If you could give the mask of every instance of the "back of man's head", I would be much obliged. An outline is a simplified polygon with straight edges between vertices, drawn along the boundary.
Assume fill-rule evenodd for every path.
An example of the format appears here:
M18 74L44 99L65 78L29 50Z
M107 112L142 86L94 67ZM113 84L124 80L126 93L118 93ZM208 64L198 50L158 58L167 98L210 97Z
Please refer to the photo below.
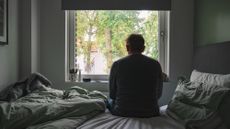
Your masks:
M128 50L132 52L136 52L140 53L144 51L144 45L145 41L142 35L140 34L133 34L129 35L129 36L126 40L126 44L129 48L131 50Z

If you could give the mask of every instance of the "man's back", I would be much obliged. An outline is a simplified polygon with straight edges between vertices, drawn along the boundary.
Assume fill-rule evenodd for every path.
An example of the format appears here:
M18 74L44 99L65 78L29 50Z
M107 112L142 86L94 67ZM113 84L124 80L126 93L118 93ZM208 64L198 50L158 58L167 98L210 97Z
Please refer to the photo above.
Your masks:
M161 95L162 82L161 77L162 72L161 69L160 64L156 61L152 59L141 54L133 54L126 57L115 62L111 71L110 84L110 97L115 100L115 105L114 105L112 113L116 115L122 116L139 117L148 117L155 116L159 114L159 109L157 101L159 96Z

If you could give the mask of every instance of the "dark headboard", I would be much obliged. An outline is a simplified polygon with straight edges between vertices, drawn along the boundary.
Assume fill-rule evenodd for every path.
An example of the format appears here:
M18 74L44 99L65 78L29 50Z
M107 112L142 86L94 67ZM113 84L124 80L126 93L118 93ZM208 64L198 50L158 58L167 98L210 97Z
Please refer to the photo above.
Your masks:
M203 72L215 73L220 74L230 74L230 41L226 42L220 43L218 43L206 46L196 48L194 52L194 63L193 68Z

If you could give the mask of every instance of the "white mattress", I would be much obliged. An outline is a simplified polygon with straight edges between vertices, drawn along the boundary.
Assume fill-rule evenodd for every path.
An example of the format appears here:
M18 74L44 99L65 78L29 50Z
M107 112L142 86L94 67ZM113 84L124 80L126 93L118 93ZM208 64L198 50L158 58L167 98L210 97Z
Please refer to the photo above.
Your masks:
M161 110L162 115L158 117L146 118L130 118L114 116L112 115L107 111L105 113L101 114L94 118L84 123L84 124L77 128L78 129L184 129L184 127L177 122L166 115L165 116L164 110L165 112L165 108L164 106Z

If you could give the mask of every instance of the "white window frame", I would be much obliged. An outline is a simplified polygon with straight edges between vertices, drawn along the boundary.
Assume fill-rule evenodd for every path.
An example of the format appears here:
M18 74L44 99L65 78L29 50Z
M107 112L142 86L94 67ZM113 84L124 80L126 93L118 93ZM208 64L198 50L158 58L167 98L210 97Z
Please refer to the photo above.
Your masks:
M162 71L168 75L169 75L169 47L170 35L169 31L170 33L170 12L168 11L159 11L159 17L158 21L159 25L158 30L159 28L158 33L159 40L158 41L159 57L159 61L161 65L162 69Z
M169 74L169 31L170 33L169 28L170 12L168 11L158 11L159 19L158 24L159 22L158 30L158 34L159 40L158 38L159 59L160 65L161 63L162 70L164 73ZM74 49L75 37L74 33L75 27L75 14L74 16L75 11L69 10L67 11L65 11L65 32L66 52L66 57L65 55L66 63L65 67L66 74L65 79L66 81L70 81L69 76L70 78L69 70L72 68L74 68L75 53ZM94 75L86 74L88 75L83 75L80 77L85 78L90 78L95 81L108 81L109 75Z

